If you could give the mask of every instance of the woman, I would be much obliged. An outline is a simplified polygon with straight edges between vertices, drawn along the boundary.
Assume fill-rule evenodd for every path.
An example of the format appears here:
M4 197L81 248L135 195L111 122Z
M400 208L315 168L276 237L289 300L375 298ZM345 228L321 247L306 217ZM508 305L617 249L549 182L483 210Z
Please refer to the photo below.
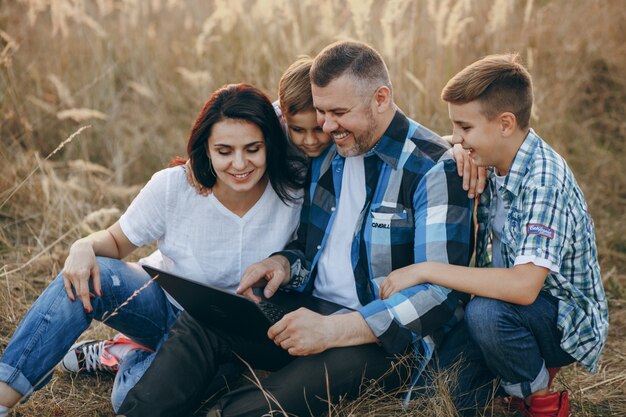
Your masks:
M298 225L300 205L299 197L304 178L305 163L294 154L284 135L271 103L261 91L248 84L227 85L214 92L202 110L191 132L187 148L191 168L198 181L213 192L207 197L199 196L187 182L183 166L177 166L157 172L142 190L119 220L111 227L78 240L72 245L63 270L33 305L16 330L0 361L0 403L6 410L49 381L52 370L94 318L129 336L106 346L103 342L82 345L76 349L73 363L66 357L63 364L66 368L115 368L119 364L112 395L115 410L143 373L181 310L157 284L150 285L150 277L138 264L120 261L137 248L156 240L159 250L142 261L173 273L231 290L236 288L246 267L281 249L293 236Z

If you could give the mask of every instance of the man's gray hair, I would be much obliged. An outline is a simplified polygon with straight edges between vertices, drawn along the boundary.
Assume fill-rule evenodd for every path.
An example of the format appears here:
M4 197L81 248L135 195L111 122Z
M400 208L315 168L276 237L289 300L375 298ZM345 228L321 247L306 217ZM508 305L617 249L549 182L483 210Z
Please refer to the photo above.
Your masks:
M340 41L327 46L315 57L310 72L311 83L320 87L325 87L334 80L344 75L352 77L360 90L359 95L372 94L378 87L385 86L391 90L392 87L387 67L383 59L379 53L367 44L355 41Z

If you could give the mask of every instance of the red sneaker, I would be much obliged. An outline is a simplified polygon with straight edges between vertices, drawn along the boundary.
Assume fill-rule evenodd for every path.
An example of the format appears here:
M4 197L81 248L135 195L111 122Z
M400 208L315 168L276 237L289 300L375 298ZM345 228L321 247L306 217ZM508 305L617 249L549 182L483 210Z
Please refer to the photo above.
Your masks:
M560 393L551 393L544 395L538 395L530 398L530 405L528 406L522 400L520 410L523 416L528 417L569 417L569 398L567 390Z
M505 402L511 407L518 409L522 414L526 416L525 412L526 412L527 407L523 399L516 397L505 397ZM548 374L549 372L549 377L548 388L551 388L553 381L556 377L561 368L557 367L558 368L547 368ZM566 398L567 396L567 392L565 392Z

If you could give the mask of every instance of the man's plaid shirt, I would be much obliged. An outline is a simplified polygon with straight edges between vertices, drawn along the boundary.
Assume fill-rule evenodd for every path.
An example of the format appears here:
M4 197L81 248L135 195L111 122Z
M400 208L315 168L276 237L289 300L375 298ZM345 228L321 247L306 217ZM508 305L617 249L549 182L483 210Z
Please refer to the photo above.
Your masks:
M403 352L412 341L420 353L432 352L432 337L443 332L462 318L462 308L468 297L464 294L430 284L420 285L404 290L385 300L378 298L378 285L392 270L423 261L436 261L466 266L471 256L471 203L462 187L462 180L458 175L448 144L432 132L397 111L393 120L383 136L365 157L366 201L359 218L353 239L351 257L359 300L362 305L360 312L384 348L391 353ZM297 239L281 253L288 258L292 267L291 288L301 291L311 291L315 282L317 262L331 231L340 195L344 160L332 145L324 154L312 161L309 173L312 186L306 190Z
M608 308L598 264L594 227L585 199L572 173L563 159L531 129L517 153L500 191L508 208L506 221L503 229L501 251L506 267L526 263L536 258L553 266L544 283L543 289L559 299L557 326L562 333L561 348L591 371L595 371L608 332ZM481 197L478 208L477 265L483 267L492 265L488 250L495 208L491 204L497 192L493 170L490 174L487 188Z

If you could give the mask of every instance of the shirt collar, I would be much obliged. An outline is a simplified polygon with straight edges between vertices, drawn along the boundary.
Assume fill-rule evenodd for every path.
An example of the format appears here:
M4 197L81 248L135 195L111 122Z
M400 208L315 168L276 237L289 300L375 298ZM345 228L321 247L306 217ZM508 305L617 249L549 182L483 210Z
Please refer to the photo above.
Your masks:
M536 148L540 142L540 139L531 128L528 133L517 152L515 157L512 163L503 186L507 190L514 195L517 196L522 185L523 180L528 169L529 165L534 158Z
M378 141L371 151L365 154L365 158L375 154L385 163L389 165L394 169L397 169L404 145L406 139L409 131L409 120L398 108L390 124L387 128L383 135Z

